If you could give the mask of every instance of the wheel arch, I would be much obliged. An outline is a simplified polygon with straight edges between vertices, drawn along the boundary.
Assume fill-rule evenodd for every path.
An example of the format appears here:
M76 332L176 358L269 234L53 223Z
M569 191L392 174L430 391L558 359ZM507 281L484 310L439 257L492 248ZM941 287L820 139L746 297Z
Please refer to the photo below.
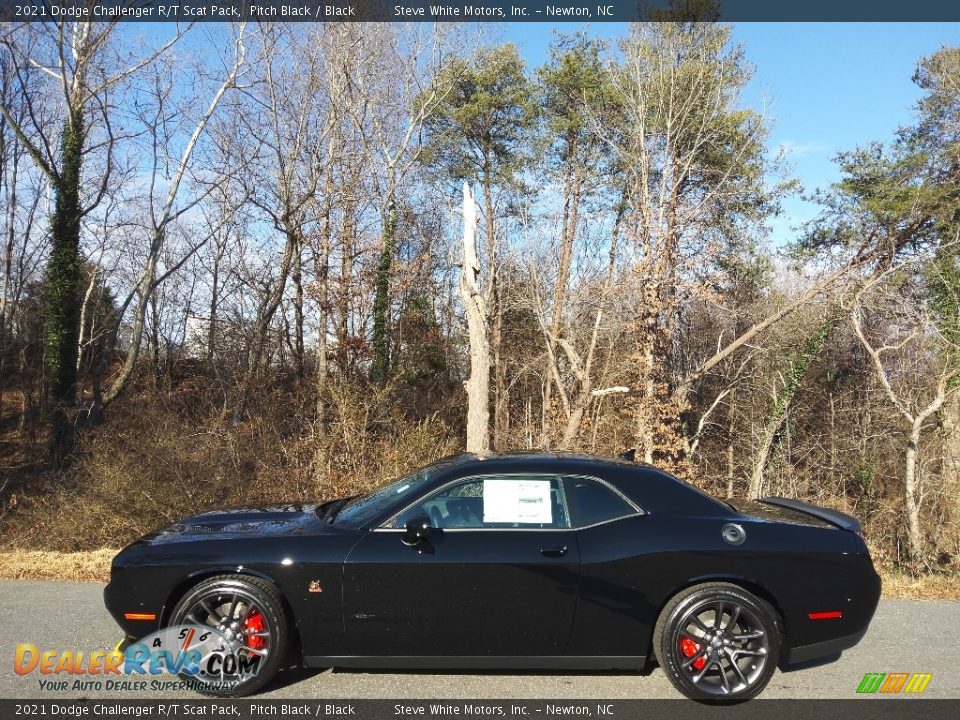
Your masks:
M165 628L175 605L192 589L205 580L219 575L231 575L241 579L245 577L257 578L273 585L277 592L283 605L283 609L289 620L290 637L293 641L291 650L297 657L302 656L302 648L298 621L282 587L275 579L268 574L250 568L233 566L221 566L200 569L190 573L178 584L170 592L161 611L160 626Z
M742 577L734 574L716 573L696 577L688 580L674 587L662 597L658 605L654 621L659 618L667 604L678 594L694 586L709 583L726 583L737 586L765 601L774 609L781 633L781 653L785 652L788 645L789 629L784 611L774 594L764 585L755 579ZM652 626L648 645L648 657L652 657L653 647L653 635Z

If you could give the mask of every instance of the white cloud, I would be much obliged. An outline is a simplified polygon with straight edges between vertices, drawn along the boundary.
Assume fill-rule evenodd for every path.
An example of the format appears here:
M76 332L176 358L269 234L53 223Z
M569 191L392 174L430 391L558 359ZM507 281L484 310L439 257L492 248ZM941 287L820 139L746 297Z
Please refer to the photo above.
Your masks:
M798 158L813 155L821 155L826 153L830 150L829 146L823 143L814 141L806 142L799 142L787 140L780 143L778 147L778 151L788 158Z

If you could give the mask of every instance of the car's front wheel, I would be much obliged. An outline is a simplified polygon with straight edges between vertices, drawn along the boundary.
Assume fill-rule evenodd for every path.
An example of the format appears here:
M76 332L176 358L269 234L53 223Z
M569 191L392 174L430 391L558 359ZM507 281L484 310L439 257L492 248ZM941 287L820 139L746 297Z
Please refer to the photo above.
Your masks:
M689 588L679 593L666 604L655 626L653 645L658 662L674 686L686 697L697 700L746 700L759 694L768 683L776 667L781 645L781 637L776 612L768 603L736 585L725 583L708 583Z
M203 581L192 588L179 600L171 614L168 625L196 626L200 634L189 634L190 642L200 641L206 628L213 631L206 645L200 644L202 659L197 664L200 671L193 675L180 674L181 678L189 681L200 693L224 697L240 697L256 692L273 678L283 663L289 647L289 626L280 595L275 586L264 580L250 576L220 575Z

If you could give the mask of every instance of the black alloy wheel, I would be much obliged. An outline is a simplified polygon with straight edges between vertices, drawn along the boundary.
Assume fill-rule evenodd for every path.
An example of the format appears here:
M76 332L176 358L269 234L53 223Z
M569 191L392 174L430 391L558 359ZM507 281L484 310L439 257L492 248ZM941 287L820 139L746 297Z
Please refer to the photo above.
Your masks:
M229 663L217 663L215 667L221 670L220 678L207 674L192 676L181 674L180 678L196 684L195 689L204 694L221 697L240 697L256 692L271 680L284 662L289 646L289 625L279 593L270 582L248 576L220 575L204 580L186 593L177 604L171 614L168 626L183 625L196 625L213 629L223 641L222 651L227 654L232 655L241 667L248 666L253 670L226 676L222 671Z
M659 664L675 687L688 698L699 700L746 700L759 694L768 683L777 665L781 644L781 634L776 611L766 602L738 586L725 583L709 583L688 588L669 601L657 621L654 634L654 648Z

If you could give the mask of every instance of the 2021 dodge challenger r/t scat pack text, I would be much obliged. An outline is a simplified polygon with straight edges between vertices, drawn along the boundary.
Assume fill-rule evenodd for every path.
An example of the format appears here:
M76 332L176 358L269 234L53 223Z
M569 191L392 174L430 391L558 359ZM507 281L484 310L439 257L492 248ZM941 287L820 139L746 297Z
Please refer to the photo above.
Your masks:
M208 692L242 696L259 690L284 666L423 669L641 669L654 658L680 693L699 700L751 698L763 689L777 666L833 657L862 639L877 605L881 585L854 517L782 497L732 504L716 500L654 467L616 459L544 453L460 455L443 460L366 495L319 504L230 509L199 514L139 539L116 555L104 602L130 640L179 625L208 628L243 661L256 659L255 670Z

